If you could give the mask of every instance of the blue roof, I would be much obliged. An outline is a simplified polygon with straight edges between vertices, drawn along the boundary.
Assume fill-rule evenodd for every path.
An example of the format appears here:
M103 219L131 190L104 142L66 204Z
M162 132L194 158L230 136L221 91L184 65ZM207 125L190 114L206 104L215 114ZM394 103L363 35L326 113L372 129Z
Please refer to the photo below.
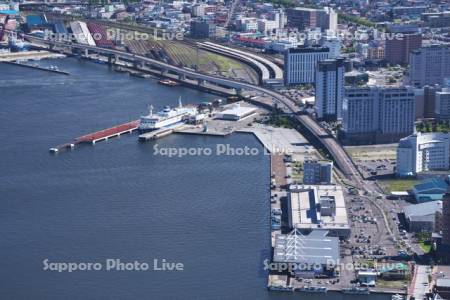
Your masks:
M63 22L62 21L58 21L54 23L55 32L60 34L67 33L67 30Z
M26 17L26 21L28 26L37 25L41 25L46 23L45 19L42 16L38 15L30 15Z
M431 191L435 192L436 190L440 190L438 191L444 193L446 192L448 188L448 184L447 183L444 179L440 178L432 178L421 182L421 183L414 186L415 193L426 193L427 191Z
M14 15L19 13L18 11L14 10L0 10L0 14Z

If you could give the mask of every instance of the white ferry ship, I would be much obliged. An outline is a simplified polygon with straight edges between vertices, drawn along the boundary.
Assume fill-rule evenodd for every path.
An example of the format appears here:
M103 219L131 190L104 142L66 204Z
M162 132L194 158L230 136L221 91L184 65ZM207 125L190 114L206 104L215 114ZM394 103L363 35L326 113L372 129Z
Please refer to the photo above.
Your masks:
M153 108L151 105L149 108L149 114L145 116L141 116L140 120L139 131L143 132L155 130L163 128L167 128L182 122L186 119L196 114L196 110L193 106L192 108L182 107L181 98L179 100L179 106L175 108L171 108L167 106L161 111L155 114L153 112Z

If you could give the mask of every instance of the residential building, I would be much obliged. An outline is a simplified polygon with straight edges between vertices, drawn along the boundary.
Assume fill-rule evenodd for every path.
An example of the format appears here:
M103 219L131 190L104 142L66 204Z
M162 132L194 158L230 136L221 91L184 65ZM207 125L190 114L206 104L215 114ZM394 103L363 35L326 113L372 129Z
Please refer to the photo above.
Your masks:
M245 32L252 31L257 31L258 29L258 19L256 18L240 17L236 20L236 24L237 30Z
M329 48L329 58L331 59L335 59L340 57L341 55L342 42L341 41L338 37L330 36L325 36L321 38L320 43L323 47L325 47Z
M446 193L444 199L443 203L442 220L442 243L445 245L449 245L450 247L450 194Z
M344 96L344 76L345 74L344 59L329 59L318 62L316 71L315 90L315 110L318 118L321 119L334 120L341 119L342 115L342 104Z
M446 11L444 12L439 12L423 13L421 16L422 22L423 20L426 24L426 25L432 28L446 27L450 27L450 11Z
M396 6L392 8L392 14L394 18L397 18L403 16L417 17L419 16L427 10L429 6L427 5L416 5L412 6Z
M289 8L286 10L287 20L287 26L296 28L300 30L304 30L308 28L319 28L323 31L328 30L337 31L337 21L338 17L336 12L332 8L326 7L319 9L297 7L295 8Z
M258 31L265 34L270 34L277 29L279 29L279 23L281 23L277 20L259 19L257 22L258 27Z
M450 135L447 133L441 133L437 132L433 133L421 133L419 132L401 139L397 148L397 157L396 174L399 176L412 176L418 173L429 171L446 170L450 169Z
M327 59L329 56L329 48L325 47L315 46L308 47L306 46L302 46L297 48L291 48L286 51L284 57L284 77L286 85L303 84L311 84L315 82L315 76L317 64L320 61Z
M203 39L214 38L216 34L216 27L214 23L204 20L192 20L190 24L190 29L191 37L194 38Z
M436 92L440 91L441 89L440 85L430 85L432 86L426 85L428 86L424 86L424 102L423 107L424 113L423 118L435 118L435 114L436 108L435 110L436 96Z
M304 164L304 170L303 183L308 184L332 184L333 165L333 161L321 160L306 160Z
M410 60L409 79L411 84L417 87L421 87L425 85L443 84L444 80L450 76L450 46L446 45L432 45L411 51Z
M369 47L367 52L367 58L370 60L381 60L385 59L385 51L384 47L378 46L374 47Z
M203 16L205 15L205 11L206 5L202 4L197 4L193 6L192 7L192 15L195 17Z
M401 38L390 38L385 41L385 49L384 56L385 54L385 59L389 64L394 65L398 64L403 65L408 64L409 60L409 56L411 51L419 48L422 46L422 33L397 33L401 34Z
M415 96L412 88L408 87L392 87L367 86L363 87L349 87L345 89L345 96L343 101L342 112L343 119L342 123L342 127L339 133L339 139L346 144L363 144L397 142L401 138L412 134L414 129L415 113Z
M441 91L437 91L435 94L435 114L437 119L442 120L450 120L450 88L442 88Z

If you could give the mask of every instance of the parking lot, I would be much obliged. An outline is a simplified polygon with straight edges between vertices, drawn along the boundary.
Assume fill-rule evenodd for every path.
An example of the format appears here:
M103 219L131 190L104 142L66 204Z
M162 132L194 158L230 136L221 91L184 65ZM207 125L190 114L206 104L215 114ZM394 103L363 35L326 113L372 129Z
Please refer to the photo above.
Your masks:
M396 164L396 160L392 159L372 159L370 160L356 160L356 164L359 170L365 179L374 178L385 178L394 176Z

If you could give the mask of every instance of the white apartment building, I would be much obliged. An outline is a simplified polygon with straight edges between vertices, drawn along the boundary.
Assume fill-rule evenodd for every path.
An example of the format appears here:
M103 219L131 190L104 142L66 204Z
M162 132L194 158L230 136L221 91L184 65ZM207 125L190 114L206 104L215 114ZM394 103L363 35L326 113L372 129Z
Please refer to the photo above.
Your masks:
M317 46L309 47L303 47L293 48L286 50L284 58L284 76L286 85L303 84L310 84L315 82L315 74L318 61L326 60L329 56L329 48Z
M409 76L410 84L417 87L421 87L425 85L443 84L445 78L450 76L450 45L432 45L430 46L424 47L415 50L410 53L410 65Z
M342 118L342 107L344 95L344 73L345 75L344 59L329 59L318 62L317 67L316 74L315 97L315 110L318 118L321 119L336 120Z
M245 32L252 31L257 31L258 29L258 20L257 18L253 18L241 17L236 20L236 23L238 30Z
M342 112L343 120L340 134L340 138L344 143L355 144L363 144L396 142L400 139L413 133L415 117L415 98L413 89L410 87L391 87L368 86L364 87L354 87L345 89L345 96L343 101Z
M396 173L400 176L411 176L422 172L440 170L448 170L450 167L450 135L447 133L419 133L414 134L400 140L397 150L397 166Z
M273 30L279 29L279 21L275 20L262 19L258 19L257 23L258 29L258 31L265 34L270 33L272 33Z
M321 39L321 46L329 48L329 58L337 58L341 56L342 43L340 39L340 38L332 36L326 36Z

